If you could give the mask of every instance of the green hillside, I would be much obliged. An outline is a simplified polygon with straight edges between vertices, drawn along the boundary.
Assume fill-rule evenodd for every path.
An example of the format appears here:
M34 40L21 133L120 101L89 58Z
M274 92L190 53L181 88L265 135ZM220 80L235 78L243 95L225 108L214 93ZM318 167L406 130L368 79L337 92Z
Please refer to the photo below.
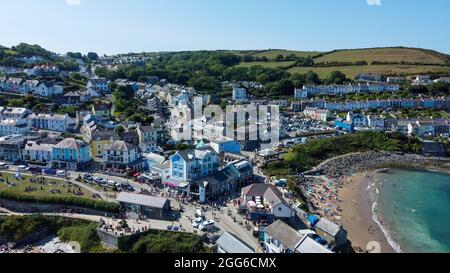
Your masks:
M450 66L446 66L418 65L366 65L364 66L344 66L336 67L338 66L326 67L297 67L289 69L288 72L293 73L305 74L310 71L312 71L318 74L320 78L324 79L332 72L338 70L345 74L349 78L354 79L358 74L363 73L370 73L383 75L390 76L396 76L394 75L402 76L415 75L420 74L441 73L450 75Z
M403 48L400 47L396 48L378 48L366 49L338 50L325 54L321 57L315 59L316 63L323 62L325 63L330 62L352 62L365 61L369 64L373 62L400 62L424 64L450 65L450 56L430 50L410 48Z
M389 47L385 48L353 49L337 50L325 53L310 51L270 50L255 52L246 54L259 59L265 57L270 61L260 61L242 62L237 66L242 67L250 67L259 65L265 68L274 68L283 69L293 74L304 74L310 71L317 73L323 79L327 78L330 73L337 70L343 72L349 78L354 79L359 73L371 73L389 76L406 76L420 74L437 74L450 75L450 57L449 55L426 49L398 47ZM314 58L314 65L308 65L298 64L295 60L287 59L275 60L280 55L285 57L294 55L298 58L305 58L309 56Z

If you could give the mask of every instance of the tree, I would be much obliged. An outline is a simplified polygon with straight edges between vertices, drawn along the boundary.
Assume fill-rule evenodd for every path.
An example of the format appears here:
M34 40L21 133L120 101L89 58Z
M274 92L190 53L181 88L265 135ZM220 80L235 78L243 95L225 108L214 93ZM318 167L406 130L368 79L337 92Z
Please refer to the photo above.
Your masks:
M97 53L93 52L89 52L87 55L87 58L94 61L99 59L99 57Z
M288 96L293 95L294 87L295 89L293 82L289 80L284 79L280 81L279 81L274 84L270 90L270 94L273 96Z
M433 83L427 87L431 93L437 94L441 93L444 94L448 94L450 90L450 84L445 82L441 82L443 81L439 82Z
M417 94L425 94L429 92L428 88L426 86L422 85L414 85L410 86L408 90L410 93Z
M277 62L281 62L284 61L284 56L280 54L275 58L276 63Z
M311 71L310 71L306 74L305 79L305 83L308 84L321 84L321 81L319 77L315 72Z
M334 71L330 73L330 74L325 81L327 85L328 84L342 84L348 82L349 80L347 79L345 74L339 71Z

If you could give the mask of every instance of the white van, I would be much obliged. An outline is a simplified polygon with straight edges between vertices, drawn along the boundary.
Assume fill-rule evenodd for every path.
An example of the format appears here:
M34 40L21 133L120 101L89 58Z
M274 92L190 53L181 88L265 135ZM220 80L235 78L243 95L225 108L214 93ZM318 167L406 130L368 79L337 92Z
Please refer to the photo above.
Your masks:
M205 231L211 229L213 227L214 227L215 222L213 220L209 220L207 221L206 221L199 226L199 228L201 231Z

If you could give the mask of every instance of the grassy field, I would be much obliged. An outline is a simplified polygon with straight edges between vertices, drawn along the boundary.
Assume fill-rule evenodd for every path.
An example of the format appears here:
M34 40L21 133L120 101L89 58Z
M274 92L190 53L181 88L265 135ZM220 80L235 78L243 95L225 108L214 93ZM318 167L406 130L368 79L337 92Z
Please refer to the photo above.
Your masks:
M268 51L259 52L252 54L252 56L257 57L264 57L264 56L270 59L274 59L279 55L287 56L293 54L299 57L304 57L311 56L313 57L318 55L322 53L321 52L313 51L302 51L284 50L266 50Z
M290 61L286 61L288 62L247 62L249 63L242 62L238 65L236 66L241 67L247 67L258 66L258 65L262 66L266 68L285 68L290 66L294 64L296 62Z
M46 178L44 182L40 183L36 182L33 183L29 180L33 178L38 179L40 177L22 176L25 178L23 180L19 180L15 179L14 175L9 173L0 173L2 181L0 183L0 192L3 192L19 194L24 196L43 197L76 197L99 200L99 198L95 198L93 193L83 188L81 188L75 185L70 185L63 180L51 179ZM7 180L10 184L14 184L14 186L9 186L6 182Z
M413 63L436 64L445 64L450 59L442 54L420 49L402 48L374 48L371 49L342 50L330 53L316 59L315 62L350 62L365 61L369 63L374 61L385 62L399 62L403 61Z
M414 65L368 65L366 66L352 66L330 67L297 67L287 70L291 73L298 73L303 74L309 71L313 71L317 73L320 78L325 78L333 71L338 70L346 74L348 78L354 79L358 73L372 73L384 75L410 75L432 73L441 72L450 74L450 67L438 66Z

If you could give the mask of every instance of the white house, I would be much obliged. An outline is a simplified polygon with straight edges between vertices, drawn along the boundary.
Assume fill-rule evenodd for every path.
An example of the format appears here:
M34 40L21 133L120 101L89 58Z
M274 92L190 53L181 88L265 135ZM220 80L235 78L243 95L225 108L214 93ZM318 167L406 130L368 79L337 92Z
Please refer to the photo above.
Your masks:
M123 141L115 141L111 144L105 145L103 149L103 169L113 169L124 170L129 169L134 170L138 170L142 169L143 163L141 152L137 146L127 143Z
M253 184L242 189L242 200L244 204L246 204L251 214L252 220L259 220L259 217L265 218L269 215L276 219L288 219L294 216L295 212L289 204L284 198L282 193L274 185L268 184Z
M27 115L31 113L28 109L20 107L5 107L7 108L0 107L0 119L24 119Z
M30 131L30 128L25 120L21 119L2 119L0 122L0 136L15 135L20 134L24 134L29 131Z
M307 235L302 234L291 227L287 224L280 220L279 220L267 227L264 232L264 249L265 253L275 254L282 253L312 253L319 254L332 253L332 251L327 248L314 240Z
M368 125L372 130L379 131L383 131L385 128L385 119L379 116L375 115L370 115L367 117Z
M52 153L53 147L56 145L52 144L47 144L39 143L35 141L28 141L24 149L23 154L24 161L30 164L34 165L38 165L47 167L51 167L52 157Z
M33 113L27 117L29 127L34 128L53 131L62 132L70 132L75 130L76 125L76 121L67 114L63 115L53 114L35 114Z
M88 89L91 88L99 92L104 93L111 91L109 89L108 80L105 78L93 78L88 81L87 86Z
M47 97L53 96L56 95L63 94L63 87L54 83L50 82L41 82L37 87L35 94L40 96Z

